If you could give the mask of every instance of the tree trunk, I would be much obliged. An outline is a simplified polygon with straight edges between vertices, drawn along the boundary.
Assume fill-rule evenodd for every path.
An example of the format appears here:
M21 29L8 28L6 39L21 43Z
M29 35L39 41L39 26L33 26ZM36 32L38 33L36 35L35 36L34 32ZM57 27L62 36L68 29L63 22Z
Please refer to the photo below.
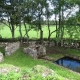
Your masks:
M21 28L21 24L20 22L19 27L20 39L21 47L22 45L22 35Z
M61 18L62 16L61 24L62 28L61 26L61 45L62 47L64 43L63 43L64 31L64 17L63 6L62 7L62 14Z
M58 38L61 38L61 14L59 12L59 27L58 34Z
M42 43L43 37L43 33L41 25L41 14L39 14L39 22L38 26L39 24L40 34L40 43Z
M25 30L27 37L27 43L29 43L29 39L28 30L27 30L25 22L24 23Z
M48 20L48 29L49 33L48 38L49 44L50 42L50 30L49 19Z
M40 30L40 40L41 44L43 40L43 32L41 28Z
M58 33L57 28L58 30L57 21L56 17L57 17L55 13L55 17L56 29L56 39L58 37Z
M11 28L12 26L11 30L12 36L12 40L14 40L14 25L12 23Z
M8 20L9 25L8 26L11 32L12 38L13 41L14 39L14 30L15 30L13 22L12 23L13 19L11 18L10 17L11 23L9 21L9 17Z

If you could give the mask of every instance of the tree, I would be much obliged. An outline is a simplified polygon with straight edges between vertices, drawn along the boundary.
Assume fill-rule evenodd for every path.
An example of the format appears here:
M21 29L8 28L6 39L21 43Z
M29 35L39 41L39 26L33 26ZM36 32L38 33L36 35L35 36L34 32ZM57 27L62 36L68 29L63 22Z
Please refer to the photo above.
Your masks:
M48 28L48 40L50 43L50 20L49 20L52 14L52 9L50 8L50 4L48 4L52 1L48 0L50 1L47 0L46 2L45 9L45 15Z
M14 39L14 33L15 29L14 25L16 24L16 16L15 18L16 13L14 7L14 1L10 0L4 0L3 3L2 7L3 13L2 11L3 16L2 23L6 24L10 29L10 30L12 34L12 38ZM5 16L7 19L7 23L3 22L5 20Z
M56 36L57 40L64 42L63 41L64 36L65 32L64 34L65 26L65 21L68 17L69 16L70 16L71 11L70 13L69 11L67 16L64 15L67 10L71 9L74 5L74 3L68 0L64 1L66 0L52 0L52 4L54 8L53 13L54 14L55 14L56 30L52 32L52 33L56 31ZM57 19L58 16L58 21Z
M37 22L35 23L36 27L40 30L40 40L41 42L43 38L43 34L42 25L43 17L45 14L45 9L47 4L47 0L34 0L33 2L34 4L32 12L33 10L33 15L32 13L34 20L33 18L33 22Z
M80 1L76 0L74 2L70 1L70 4L72 4L72 7L76 7L77 6L78 11L75 11L75 14L70 16L67 20L66 23L66 27L67 33L69 36L69 38L74 39L80 39L79 34L80 36L80 22L79 24L80 20L79 21L80 17L80 13L79 15L80 11Z

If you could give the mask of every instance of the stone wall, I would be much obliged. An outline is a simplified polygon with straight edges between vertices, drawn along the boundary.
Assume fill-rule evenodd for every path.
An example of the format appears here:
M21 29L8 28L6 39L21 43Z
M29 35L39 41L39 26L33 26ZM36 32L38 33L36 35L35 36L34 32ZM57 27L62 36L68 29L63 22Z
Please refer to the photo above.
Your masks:
M0 62L3 62L4 60L3 54L0 52Z
M8 42L4 43L6 42L0 42L0 47L5 47L6 46Z
M13 42L15 43L10 43L6 45L5 50L5 56L8 56L15 52L18 48L19 48L20 44L19 42Z
M29 45L28 47L23 49L23 52L30 55L31 57L36 58L34 59L40 58L46 55L46 49L45 45L35 44L35 42L34 42L30 44Z

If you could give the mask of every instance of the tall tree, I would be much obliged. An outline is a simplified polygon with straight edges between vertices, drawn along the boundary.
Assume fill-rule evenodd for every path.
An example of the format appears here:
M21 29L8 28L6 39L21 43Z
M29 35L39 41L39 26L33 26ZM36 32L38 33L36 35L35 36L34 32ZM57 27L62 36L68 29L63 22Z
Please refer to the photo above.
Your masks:
M64 14L68 9L71 9L71 8L73 4L71 3L68 0L65 1L65 0L52 0L52 3L54 7L54 10L53 11L55 15L55 20L57 15L58 16L58 22L60 22L56 25L56 28L57 30L56 31L58 32L56 33L56 37L60 38L60 39L63 39L64 36L64 23L65 23L65 20L64 19L66 19L64 18L65 17ZM57 25L59 25L57 26ZM57 28L57 27L59 27ZM60 28L58 29L58 28Z
M50 19L52 15L52 9L51 9L49 4L47 4L51 2L49 1L47 1L47 3L45 7L46 11L45 9L45 16L47 20L48 30L48 40L50 44L50 35L51 37L50 32L51 34L50 27Z
M36 25L40 31L40 40L42 41L43 38L43 30L42 30L42 25L41 25L43 20L43 17L45 15L45 8L47 4L47 0L34 0L34 3L35 5L33 6L34 7L34 11L36 12L33 15L34 18L33 21L35 21L36 22ZM34 6L35 6L35 7Z

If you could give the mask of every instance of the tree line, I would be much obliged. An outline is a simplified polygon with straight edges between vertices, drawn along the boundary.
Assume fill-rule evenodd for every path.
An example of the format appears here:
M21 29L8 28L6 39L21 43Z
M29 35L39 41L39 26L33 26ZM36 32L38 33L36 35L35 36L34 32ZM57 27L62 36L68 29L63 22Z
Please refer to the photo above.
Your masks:
M25 29L25 35L23 36L26 36L28 40L29 38L28 32L32 29L34 28L40 30L40 39L42 42L43 38L43 34L42 25L45 24L47 25L48 29L48 34L49 32L48 39L50 42L50 38L53 33L56 32L56 39L59 40L63 40L65 32L65 28L67 31L67 32L70 36L70 38L77 37L78 37L79 34L77 34L80 30L80 2L79 0L0 0L0 22L8 26L10 30L12 35L12 39L16 38L15 37L14 33L16 28L19 27L20 38L22 39L22 33L21 28L22 30L22 25L20 24L23 24ZM50 31L50 25L54 25L55 24L56 26L56 30ZM52 16L53 15L55 16L54 20L51 21L50 19ZM77 9L77 11L75 10L72 9ZM29 27L26 26L29 25ZM75 14L72 14L73 13Z

